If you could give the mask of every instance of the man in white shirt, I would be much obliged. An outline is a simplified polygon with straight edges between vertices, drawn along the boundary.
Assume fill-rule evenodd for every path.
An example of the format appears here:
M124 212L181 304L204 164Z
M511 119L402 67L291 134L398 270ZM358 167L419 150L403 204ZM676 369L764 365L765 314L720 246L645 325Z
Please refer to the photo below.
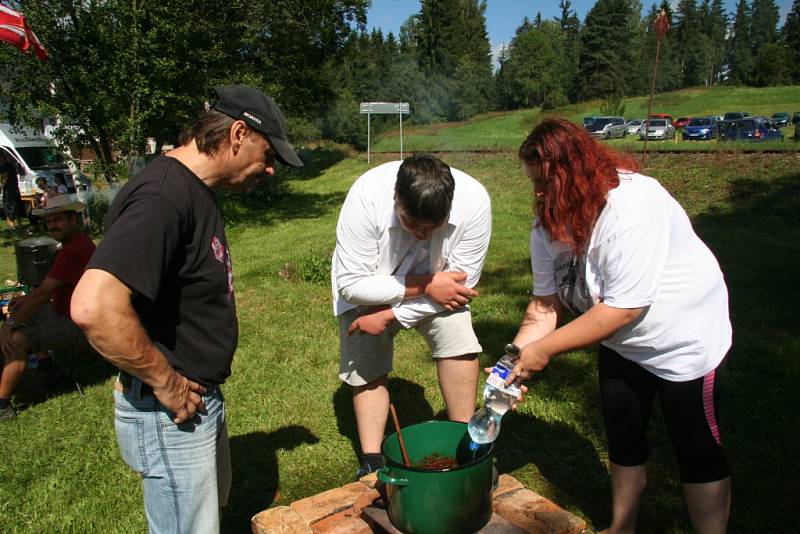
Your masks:
M387 376L392 369L393 337L399 330L414 328L424 336L436 361L438 378L450 420L467 421L474 412L478 371L477 353L482 349L473 330L468 302L479 294L473 288L478 282L489 245L491 230L491 209L489 196L481 184L467 174L449 167L433 156L422 155L384 164L365 173L352 186L342 208L337 227L337 243L332 262L332 282L334 306L340 329L340 379L353 386L353 402L362 454L359 476L383 466L380 448L388 415L389 403Z

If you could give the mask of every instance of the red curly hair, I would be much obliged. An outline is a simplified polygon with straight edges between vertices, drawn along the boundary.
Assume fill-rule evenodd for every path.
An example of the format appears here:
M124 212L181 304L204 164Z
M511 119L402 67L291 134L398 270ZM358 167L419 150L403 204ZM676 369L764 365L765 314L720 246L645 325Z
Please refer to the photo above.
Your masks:
M542 121L528 136L519 149L519 157L526 164L537 168L541 171L542 193L534 203L534 208L538 216L538 224L544 226L551 238L563 242L578 254L583 253L595 223L605 205L607 192L619 185L618 170L637 171L639 166L630 155L614 151L593 139L584 129L569 121L562 119L549 118Z

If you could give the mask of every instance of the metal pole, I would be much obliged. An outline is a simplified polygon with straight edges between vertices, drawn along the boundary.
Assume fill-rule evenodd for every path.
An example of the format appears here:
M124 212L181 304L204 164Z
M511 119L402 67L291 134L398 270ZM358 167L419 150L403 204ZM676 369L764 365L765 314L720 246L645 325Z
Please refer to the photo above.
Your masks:
M368 116L368 155L367 153L368 159L367 161L369 165L370 163L370 126L371 128L370 119L371 115L369 110L367 114Z
M400 125L400 158L402 161L403 157L403 143L402 114L403 116L402 107L402 102L400 105L400 117L399 121Z

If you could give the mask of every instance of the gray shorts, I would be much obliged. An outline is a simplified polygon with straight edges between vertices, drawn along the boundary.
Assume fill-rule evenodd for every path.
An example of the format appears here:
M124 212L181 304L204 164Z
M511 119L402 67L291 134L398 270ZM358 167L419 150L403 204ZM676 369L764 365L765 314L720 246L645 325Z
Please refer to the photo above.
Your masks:
M398 321L393 321L384 333L378 336L355 333L349 337L347 333L349 325L358 317L360 309L354 309L341 314L338 318L340 337L340 379L350 385L356 386L364 385L392 371L393 342L394 336L403 328ZM430 349L433 358L446 358L478 353L483 350L472 327L471 314L468 308L461 308L457 310L442 312L424 319L414 327L425 339Z
M24 335L32 353L56 350L72 349L81 352L88 351L90 346L82 330L67 317L56 313L51 304L47 303L38 309L36 313L27 321L27 325L19 329Z

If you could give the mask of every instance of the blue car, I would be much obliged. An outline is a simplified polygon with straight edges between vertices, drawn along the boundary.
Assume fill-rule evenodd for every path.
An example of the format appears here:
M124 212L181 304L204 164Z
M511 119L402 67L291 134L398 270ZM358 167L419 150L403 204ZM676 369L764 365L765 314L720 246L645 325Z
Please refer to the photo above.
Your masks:
M709 140L717 138L718 134L718 129L716 121L709 117L698 117L690 120L684 128L682 135L682 140Z
M784 137L782 132L777 127L773 121L765 117L750 117L737 120L728 127L724 132L720 133L720 140L734 140L750 142L782 141Z

